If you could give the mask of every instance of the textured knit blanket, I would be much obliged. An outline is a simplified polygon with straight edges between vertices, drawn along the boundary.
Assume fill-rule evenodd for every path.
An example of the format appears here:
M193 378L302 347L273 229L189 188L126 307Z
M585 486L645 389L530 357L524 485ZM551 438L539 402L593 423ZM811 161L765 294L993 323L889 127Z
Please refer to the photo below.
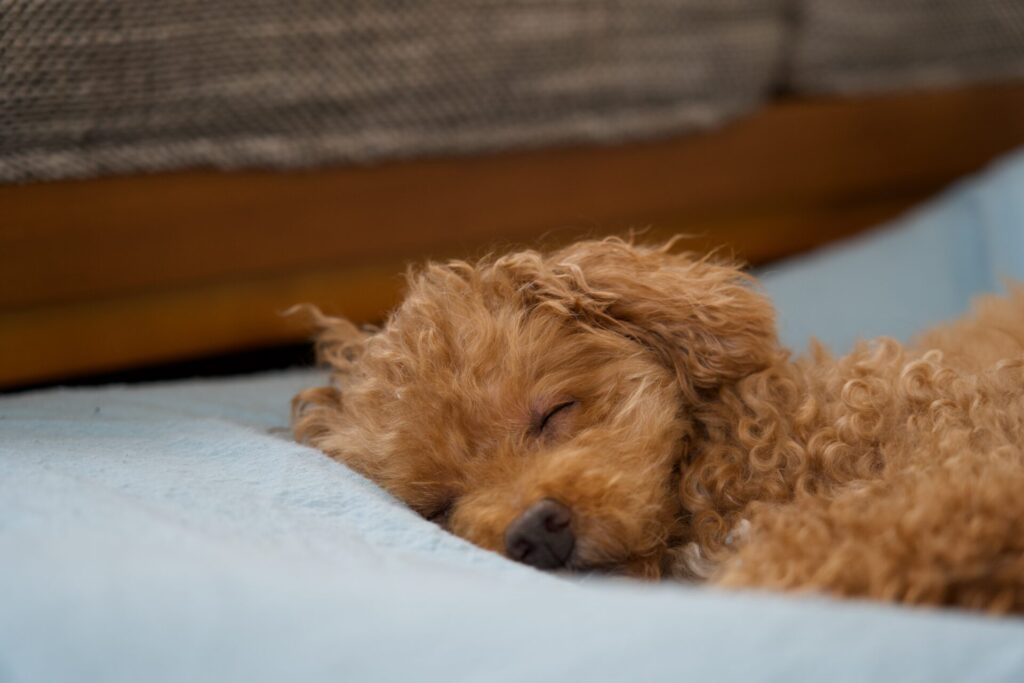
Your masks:
M286 167L649 137L702 128L748 111L776 91L857 93L1024 77L1024 5L1018 0L457 0L288 0L46 0L0 0L0 182L172 169L196 165Z

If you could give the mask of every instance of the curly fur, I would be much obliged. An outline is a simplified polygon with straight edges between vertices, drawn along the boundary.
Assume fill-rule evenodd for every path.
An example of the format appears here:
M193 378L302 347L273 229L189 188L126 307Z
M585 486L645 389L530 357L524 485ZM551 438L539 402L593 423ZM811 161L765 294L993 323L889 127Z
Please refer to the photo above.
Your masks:
M333 367L332 386L306 389L294 401L295 434L381 484L416 510L484 548L504 553L504 531L532 502L553 497L572 509L576 546L567 568L698 579L725 586L802 590L920 604L954 605L996 612L1024 612L1024 291L983 299L972 316L925 334L912 346L885 339L860 344L849 355L835 359L819 346L795 361L776 339L773 306L735 265L615 239L582 242L549 254L527 251L470 263L429 264L409 276L409 294L381 331L366 331L314 311L320 356ZM540 430L537 419L570 398L575 403Z

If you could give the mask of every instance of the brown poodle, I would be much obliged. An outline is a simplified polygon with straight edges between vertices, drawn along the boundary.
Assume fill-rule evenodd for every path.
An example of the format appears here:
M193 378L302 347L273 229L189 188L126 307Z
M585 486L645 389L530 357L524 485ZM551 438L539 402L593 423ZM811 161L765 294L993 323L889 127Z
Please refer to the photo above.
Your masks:
M955 605L997 612L1024 612L1024 292L982 300L973 316L926 334L912 347L887 339L861 344L846 357L834 358L820 347L796 361L777 341L772 304L736 266L616 239L582 242L547 255L530 250L471 263L431 264L410 276L408 296L380 331L361 331L344 320L317 315L319 355L333 367L333 386L305 390L293 401L295 434L377 482L421 514L474 543L539 568L702 579L721 586L803 590L921 604Z

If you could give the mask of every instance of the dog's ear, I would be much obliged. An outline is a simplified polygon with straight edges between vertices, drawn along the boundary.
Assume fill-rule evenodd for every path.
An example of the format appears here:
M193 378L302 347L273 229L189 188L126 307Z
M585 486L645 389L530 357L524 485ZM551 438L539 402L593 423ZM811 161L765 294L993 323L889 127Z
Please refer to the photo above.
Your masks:
M527 253L510 257L507 264L525 276L521 290L538 305L554 308L587 324L616 331L647 346L669 367L674 370L684 391L695 400L701 391L732 382L770 365L779 352L772 304L755 288L756 282L734 265L683 253L671 253L672 241L660 247L638 246L616 237L603 240L580 242L540 259Z
M326 365L331 369L332 385L303 390L292 399L292 421L294 434L299 441L310 441L322 431L327 431L330 424L330 416L342 410L342 386L348 377L357 371L359 358L362 354L365 342L372 331L358 328L347 319L324 315L313 305L298 305L286 311L284 315L305 314L311 323L315 333L315 350L318 364Z

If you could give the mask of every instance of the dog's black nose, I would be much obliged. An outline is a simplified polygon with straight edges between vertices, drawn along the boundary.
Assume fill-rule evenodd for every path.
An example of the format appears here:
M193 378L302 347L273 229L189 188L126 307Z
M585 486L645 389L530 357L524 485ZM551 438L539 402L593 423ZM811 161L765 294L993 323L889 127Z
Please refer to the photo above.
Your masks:
M551 499L543 499L530 507L508 526L505 536L507 554L513 559L540 569L552 569L564 566L568 562L574 546L575 539L570 526L572 514L568 507Z

